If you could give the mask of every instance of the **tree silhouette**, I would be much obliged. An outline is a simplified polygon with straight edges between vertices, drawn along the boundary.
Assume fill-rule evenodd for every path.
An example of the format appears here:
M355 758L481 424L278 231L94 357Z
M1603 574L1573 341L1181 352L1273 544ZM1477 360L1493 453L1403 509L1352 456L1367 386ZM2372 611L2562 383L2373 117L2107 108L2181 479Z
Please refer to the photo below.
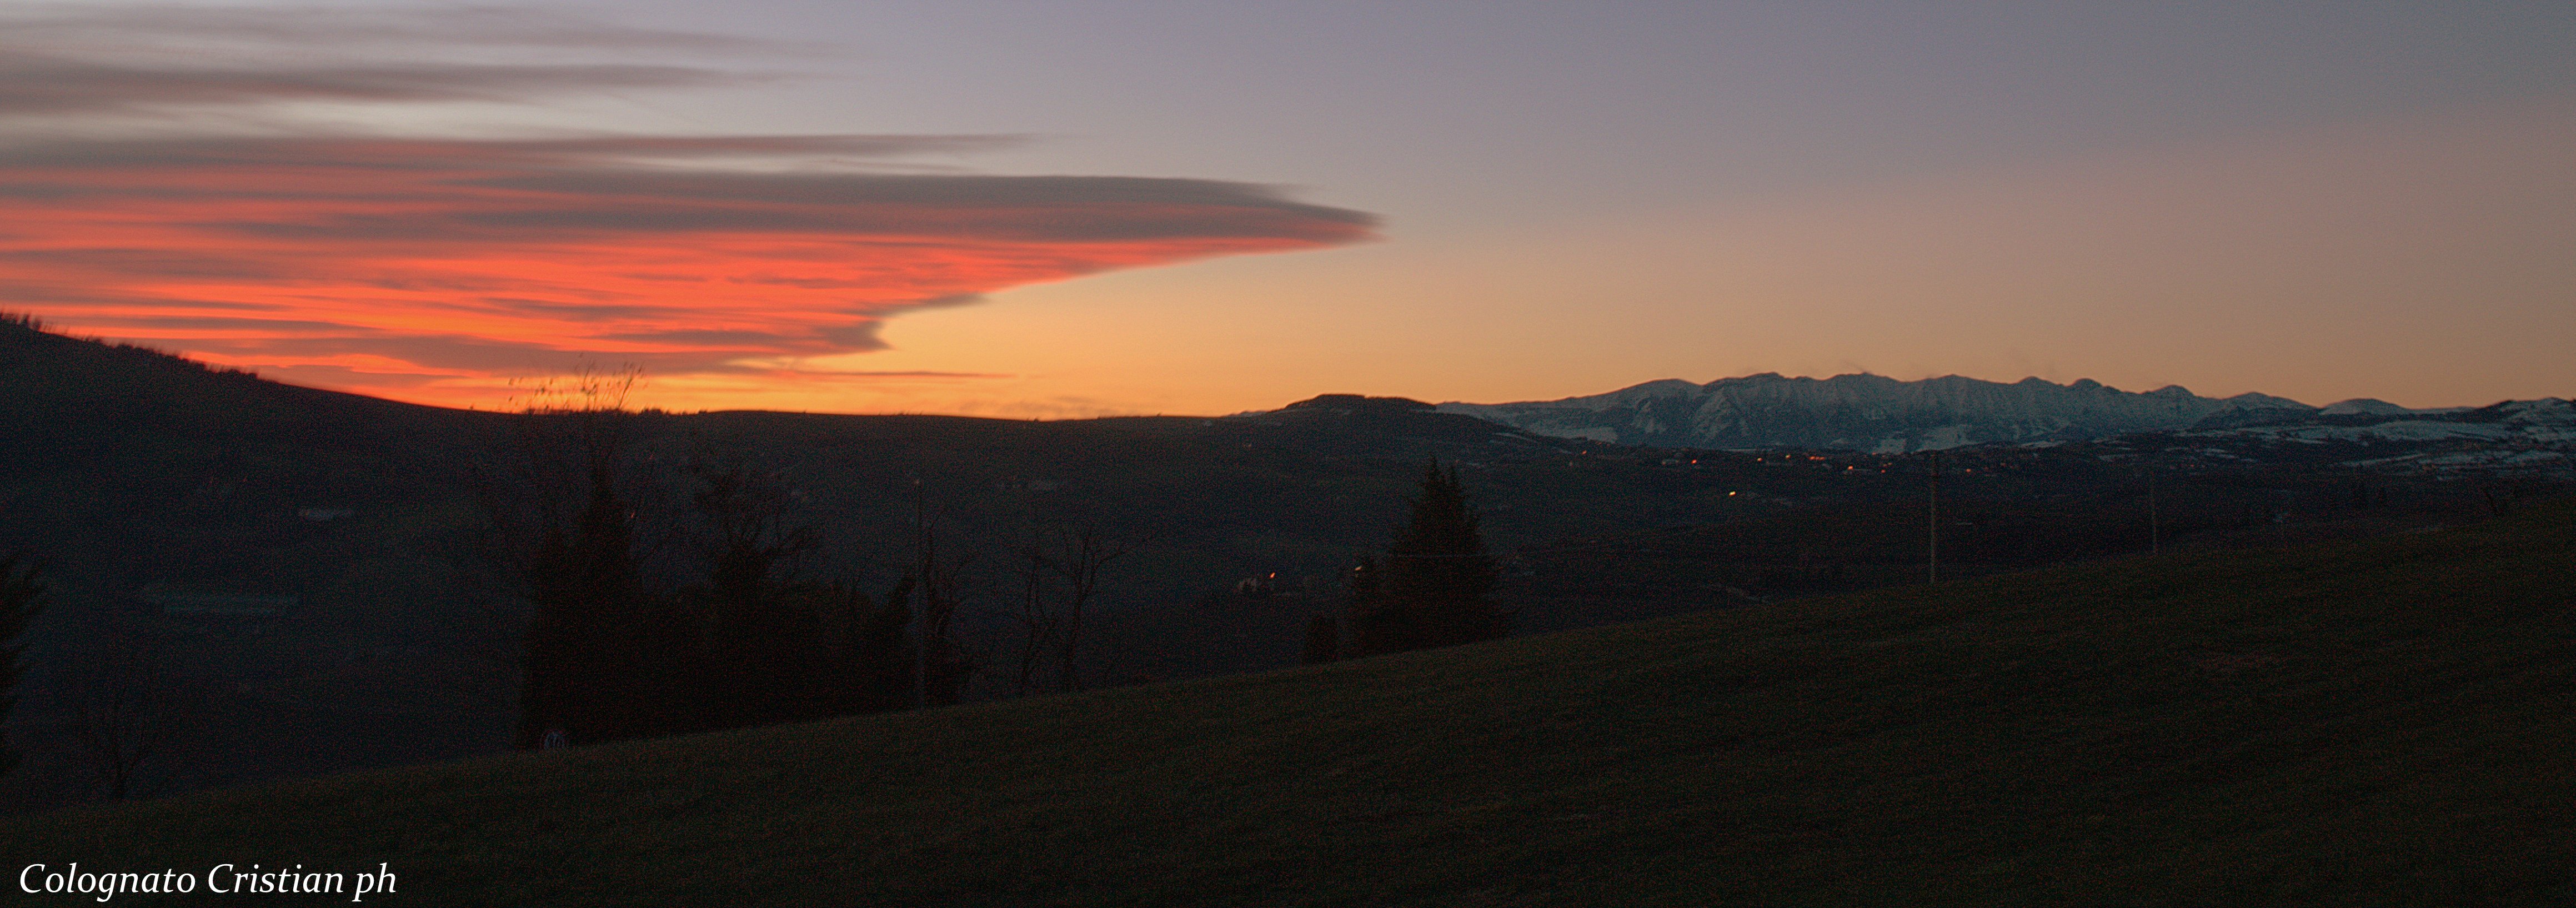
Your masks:
M1507 631L1507 621L1491 600L1500 572L1481 540L1478 514L1468 500L1456 466L1443 467L1435 457L1426 469L1408 522L1390 546L1382 566L1367 560L1354 573L1350 620L1353 654L1361 655L1444 646L1502 637Z
M166 635L129 613L113 613L90 646L53 666L53 692L59 700L62 728L74 745L74 756L93 791L113 801L149 796L175 781L174 774L187 768L183 753L204 717L204 694L177 670Z
M943 554L938 526L931 516L922 482L917 478L912 482L915 494L915 565L912 573L922 600L918 613L916 688L923 704L937 706L957 703L968 677L979 667L974 653L968 651L954 621L964 603L963 594L966 567L973 561L973 553Z
M547 530L528 568L528 584L534 611L525 634L526 653L518 744L535 748L558 732L569 743L588 743L654 734L669 725L667 700L648 689L647 602L635 565L629 508L616 492L613 462L606 456L594 456L588 465L589 497L569 526L559 524Z
M1374 555L1364 555L1350 573L1342 632L1348 639L1337 639L1336 657L1351 657L1372 655L1409 649L1415 636L1408 611L1384 595L1383 581L1386 571Z
M910 709L918 703L918 652L909 634L914 615L910 602L918 580L906 576L879 602L852 588L833 588L843 609L844 648L850 665L839 679L843 685L843 710L851 714Z
M1037 532L1023 552L1022 599L1017 617L1023 632L1015 692L1025 695L1043 687L1042 664L1051 654L1056 661L1056 690L1074 690L1082 684L1079 669L1081 633L1088 606L1099 596L1104 571L1140 543L1110 538L1093 526L1076 529L1058 527Z
M635 366L610 374L586 365L568 379L535 383L523 391L517 429L542 497L541 531L522 569L532 613L525 631L519 746L530 749L555 743L582 744L682 731L690 723L674 714L669 670L655 655L671 638L640 578L635 551L635 510L619 490L634 415L623 407L626 397L642 378Z
M760 725L830 716L836 707L826 675L828 657L810 590L790 583L794 564L817 543L818 533L810 526L790 526L786 516L787 492L772 477L760 475L737 463L719 467L701 466L697 471L703 486L694 499L715 532L708 558L708 584L689 593L701 603L706 627L706 656L701 674L715 727Z

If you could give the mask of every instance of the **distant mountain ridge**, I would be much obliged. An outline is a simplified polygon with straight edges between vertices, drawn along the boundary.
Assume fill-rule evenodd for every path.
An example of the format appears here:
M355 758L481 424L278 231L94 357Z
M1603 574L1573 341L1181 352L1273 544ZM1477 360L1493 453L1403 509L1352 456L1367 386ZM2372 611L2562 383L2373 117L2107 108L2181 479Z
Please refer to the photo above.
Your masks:
M2074 441L2140 431L2175 430L2213 423L2246 424L2332 412L2395 416L2419 412L2373 400L2347 402L2323 409L2285 398L2253 393L2211 399L2171 385L2149 392L2127 392L2084 378L2065 386L2034 377L2007 384L1952 375L1909 382L1871 374L1847 374L1821 379L1765 373L1698 384L1677 380L1649 382L1605 394L1546 401L1491 404L1441 403L1439 411L1471 415L1538 434L1646 446L1714 448L1790 447L1898 452L1997 442Z

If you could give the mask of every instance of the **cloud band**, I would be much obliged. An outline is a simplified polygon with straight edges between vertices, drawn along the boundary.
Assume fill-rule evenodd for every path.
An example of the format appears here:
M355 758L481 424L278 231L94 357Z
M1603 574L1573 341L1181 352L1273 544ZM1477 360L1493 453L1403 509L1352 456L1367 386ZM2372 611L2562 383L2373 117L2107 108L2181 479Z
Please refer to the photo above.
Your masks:
M1210 256L1316 248L1368 238L1375 220L1364 213L1294 201L1267 187L1211 180L893 172L863 166L903 155L976 151L1017 140L998 136L605 136L492 139L369 136L314 129L283 135L95 135L71 128L81 118L175 105L246 105L314 99L399 102L512 96L577 86L659 86L721 83L722 72L685 66L434 64L222 66L219 78L133 63L87 63L24 47L0 47L0 116L36 126L0 148L0 306L31 309L74 329L150 342L297 380L418 400L462 402L484 396L495 373L560 370L578 358L634 362L658 374L757 373L806 357L882 348L877 327L905 309L957 303L1008 287ZM577 30L550 23L557 43L578 43ZM260 34L259 22L236 22L229 33ZM634 41L685 42L657 32Z

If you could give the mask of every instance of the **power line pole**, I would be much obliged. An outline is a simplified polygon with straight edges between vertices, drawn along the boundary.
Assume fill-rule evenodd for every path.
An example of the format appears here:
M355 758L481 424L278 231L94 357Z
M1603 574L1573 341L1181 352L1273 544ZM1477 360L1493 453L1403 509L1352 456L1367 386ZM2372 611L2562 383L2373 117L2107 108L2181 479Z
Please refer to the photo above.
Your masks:
M1940 455L1938 450L1930 451L1930 467L1927 575L1930 583L1938 584L1938 545L1940 469Z

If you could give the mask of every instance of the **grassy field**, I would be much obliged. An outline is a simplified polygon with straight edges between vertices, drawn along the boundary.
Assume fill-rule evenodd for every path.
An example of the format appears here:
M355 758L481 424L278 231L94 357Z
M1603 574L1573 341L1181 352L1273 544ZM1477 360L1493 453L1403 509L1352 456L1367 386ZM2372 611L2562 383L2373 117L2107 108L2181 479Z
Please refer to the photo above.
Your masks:
M5 821L5 866L196 872L225 862L354 872L387 863L400 880L391 902L431 904L1348 905L2073 904L2576 904L2576 510L2559 504L2473 527L2300 549L2181 555L1722 612L1283 672L376 772Z
M821 532L802 577L888 587L911 556L916 503L939 515L952 551L976 551L963 617L973 647L1009 653L1017 550L1040 526L1097 526L1110 535L1151 540L1112 568L1083 638L1093 681L1179 680L1293 665L1309 610L1341 596L1341 579L1360 554L1386 545L1428 456L1462 463L1494 549L1516 555L1500 595L1526 630L1553 630L1680 613L1723 603L1845 591L1917 578L1925 477L1879 457L1644 451L1528 437L1479 420L1383 405L1309 406L1229 418L1121 418L1057 421L771 413L637 414L628 468L650 575L660 590L703 579L705 523L688 505L700 482L683 466L700 455L772 470L794 502L789 520ZM33 629L13 742L31 756L0 788L0 809L90 798L78 744L58 731L76 670L119 634L156 640L192 704L189 732L143 769L147 788L168 793L496 752L510 739L522 601L510 560L535 544L491 525L540 488L514 466L536 449L498 413L435 409L278 384L152 352L44 333L0 311L0 553L24 552L46 563L52 603ZM2121 443L1951 453L1942 541L1944 576L1967 577L2146 547L2145 487ZM2477 483L2371 477L2389 507L2347 509L2350 469L2246 467L2172 474L2160 497L2165 546L2258 544L2317 531L2386 532L2482 507ZM161 594L295 596L295 607L270 616L169 616L148 597ZM1241 579L1273 575L1308 596L1262 600L1230 595Z

